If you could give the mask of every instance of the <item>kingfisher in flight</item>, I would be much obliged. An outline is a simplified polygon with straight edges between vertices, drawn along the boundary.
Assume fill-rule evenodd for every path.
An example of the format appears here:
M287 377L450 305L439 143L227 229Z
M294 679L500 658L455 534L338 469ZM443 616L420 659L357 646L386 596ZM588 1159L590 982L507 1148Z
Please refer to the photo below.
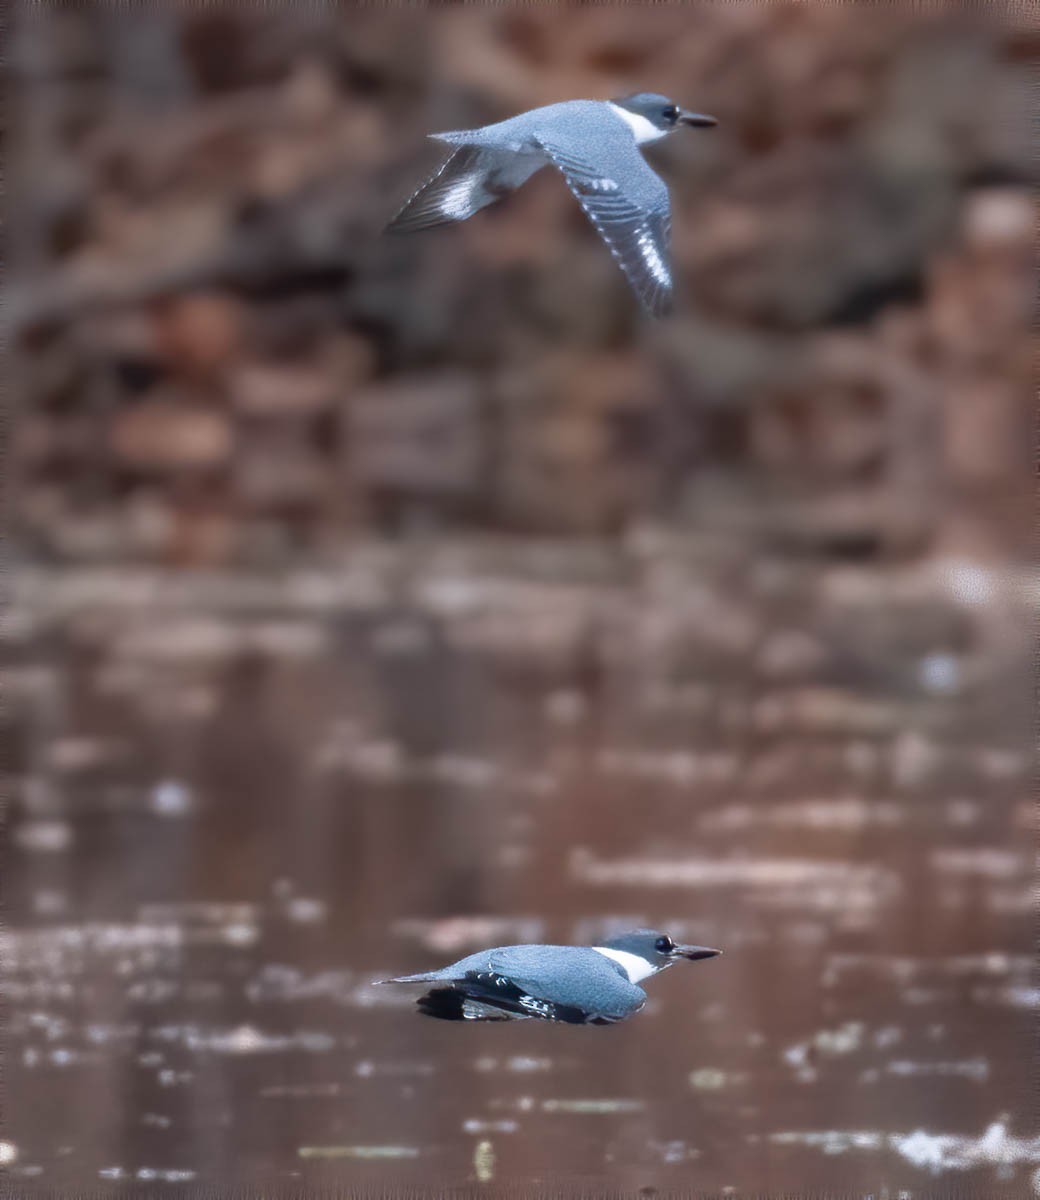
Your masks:
M638 148L682 128L710 127L718 124L712 116L685 110L663 95L642 92L606 101L574 100L532 109L504 121L476 129L445 132L429 135L455 148L443 166L416 191L387 226L387 231L404 233L465 220L520 186L545 165L555 166L623 270L644 309L653 316L665 316L671 307L672 279L669 248L670 204L666 185L644 159Z

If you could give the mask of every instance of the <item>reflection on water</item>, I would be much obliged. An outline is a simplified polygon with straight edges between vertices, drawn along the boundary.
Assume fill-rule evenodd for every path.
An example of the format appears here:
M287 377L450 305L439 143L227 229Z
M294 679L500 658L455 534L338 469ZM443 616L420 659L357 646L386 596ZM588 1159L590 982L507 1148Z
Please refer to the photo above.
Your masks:
M0 1161L26 1187L262 1179L269 1185L551 1183L588 1189L888 1190L923 1197L940 1177L991 1195L1027 1195L1039 1170L1026 1042L1040 999L1032 973L1027 587L1013 578L958 564L884 572L742 561L713 548L650 544L612 553L596 547L363 549L344 570L266 578L24 572L9 621L8 703L17 734L5 888L6 1080L11 1101ZM648 923L727 955L651 982L647 1009L625 1025L588 1029L539 1024L464 1026L419 1019L406 989L375 988L375 979L433 966L487 945L536 940L594 942L608 930Z

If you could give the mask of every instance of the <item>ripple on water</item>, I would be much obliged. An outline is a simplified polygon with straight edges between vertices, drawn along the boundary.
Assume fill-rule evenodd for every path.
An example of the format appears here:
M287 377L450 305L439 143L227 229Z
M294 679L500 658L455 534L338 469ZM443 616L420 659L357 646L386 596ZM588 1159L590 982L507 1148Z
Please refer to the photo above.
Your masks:
M56 819L35 819L23 821L14 828L12 836L13 843L18 849L30 853L63 853L71 847L73 840L73 830L70 823Z
M583 1098L561 1099L552 1098L541 1101L541 1109L546 1112L605 1115L616 1113L627 1113L643 1111L647 1105L644 1100L625 1098Z
M370 1160L391 1159L409 1159L419 1157L420 1152L417 1147L402 1145L377 1145L349 1145L303 1146L297 1148L298 1157L306 1159L366 1159Z
M167 1025L151 1030L150 1037L169 1042L180 1042L191 1051L205 1051L217 1054L240 1055L302 1051L310 1053L324 1053L334 1048L336 1041L334 1035L321 1031L298 1031L288 1034L268 1034L253 1026L245 1025L224 1029L206 1029L191 1025Z
M892 1060L886 1063L884 1069L886 1073L899 1076L935 1076L962 1077L985 1083L990 1074L990 1063L982 1057L964 1060L923 1062L910 1060Z
M847 918L857 910L870 911L899 896L901 881L896 871L881 864L790 858L644 858L602 859L587 848L579 846L570 851L569 873L580 882L596 886L621 886L707 889L727 887L743 888L748 905L763 904L769 907L839 911Z
M116 1180L173 1183L194 1181L197 1177L195 1170L176 1168L159 1168L144 1166L134 1169L119 1166L103 1167L98 1170L98 1177L105 1180Z
M508 1119L494 1120L475 1118L465 1118L462 1124L463 1131L470 1134L491 1133L512 1133L518 1131L519 1125L517 1121Z

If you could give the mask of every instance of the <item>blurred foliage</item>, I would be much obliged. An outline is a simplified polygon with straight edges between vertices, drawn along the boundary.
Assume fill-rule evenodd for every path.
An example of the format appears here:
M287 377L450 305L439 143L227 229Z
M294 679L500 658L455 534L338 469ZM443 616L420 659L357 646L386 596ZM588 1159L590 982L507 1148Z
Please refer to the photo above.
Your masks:
M869 555L943 550L1002 557L1028 538L1033 208L1027 84L1037 29L994 10L925 6L798 5L741 3L698 6L104 6L25 6L12 22L8 312L13 346L15 532L27 556L64 561L272 564L334 552L350 533L418 527L603 534L649 519L734 531L815 552ZM643 87L718 116L718 130L674 138L649 154L672 190L678 315L656 327L640 316L623 280L559 179L546 171L507 202L458 227L397 240L379 236L387 217L438 161L427 132L482 124L555 99L608 96Z

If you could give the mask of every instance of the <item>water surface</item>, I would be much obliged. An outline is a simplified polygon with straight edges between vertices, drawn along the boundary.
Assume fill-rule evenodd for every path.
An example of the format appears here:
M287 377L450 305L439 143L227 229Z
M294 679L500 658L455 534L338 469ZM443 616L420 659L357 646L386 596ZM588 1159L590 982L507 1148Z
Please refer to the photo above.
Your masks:
M1029 1196L1040 1168L1030 1053L1035 1012L1029 736L1029 591L1022 580L963 562L882 571L743 558L724 548L655 540L614 551L593 546L361 547L342 568L265 577L22 571L9 620L8 706L15 728L3 931L8 1101L1 1156L18 1188L264 1182L267 1187L498 1186L777 1192L821 1189L917 1197L960 1186L987 1196ZM649 984L650 1003L635 1020L609 1028L449 1024L415 1016L412 992L372 986L382 976L425 969L487 945L530 940L587 942L639 923L727 951L711 962L679 966Z

